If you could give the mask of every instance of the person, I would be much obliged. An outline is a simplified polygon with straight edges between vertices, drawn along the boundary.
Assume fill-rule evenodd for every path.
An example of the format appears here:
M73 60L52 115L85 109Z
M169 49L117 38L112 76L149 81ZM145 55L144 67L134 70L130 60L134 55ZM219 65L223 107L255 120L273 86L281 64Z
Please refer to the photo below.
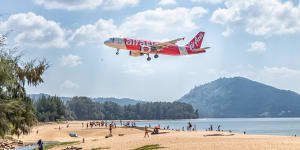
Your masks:
M40 139L37 144L38 144L38 148L39 150L43 150L43 141Z
M83 138L82 142L85 143L85 139Z
M188 125L187 130L191 131L192 126L191 122L188 122Z
M109 125L110 135L112 135L112 126L114 125L111 124Z
M149 138L147 126L145 126L145 134L144 138L145 138L147 134L148 137Z

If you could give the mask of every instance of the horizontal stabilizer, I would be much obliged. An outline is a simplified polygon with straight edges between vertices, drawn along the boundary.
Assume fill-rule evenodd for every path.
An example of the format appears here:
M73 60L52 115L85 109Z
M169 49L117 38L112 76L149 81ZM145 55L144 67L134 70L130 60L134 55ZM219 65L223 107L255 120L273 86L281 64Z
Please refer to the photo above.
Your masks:
M198 52L207 52L205 51L211 47L205 47L203 48L198 49L194 49L191 51Z

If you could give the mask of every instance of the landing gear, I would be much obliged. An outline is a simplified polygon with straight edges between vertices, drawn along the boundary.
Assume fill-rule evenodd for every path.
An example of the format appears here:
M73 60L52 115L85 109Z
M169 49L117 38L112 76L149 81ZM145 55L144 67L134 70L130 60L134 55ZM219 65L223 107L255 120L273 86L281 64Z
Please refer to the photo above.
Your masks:
M117 49L116 55L119 55L119 49Z
M160 55L156 54L155 53L154 58L158 58L159 56Z
M150 58L149 53L147 54L148 58L147 56L147 61L151 61L151 56Z

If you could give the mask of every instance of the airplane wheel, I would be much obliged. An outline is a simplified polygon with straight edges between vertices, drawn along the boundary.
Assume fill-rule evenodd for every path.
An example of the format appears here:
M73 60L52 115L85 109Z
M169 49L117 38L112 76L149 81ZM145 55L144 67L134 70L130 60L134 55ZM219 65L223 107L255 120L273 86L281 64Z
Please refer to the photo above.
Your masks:
M147 61L150 61L151 59L151 57L147 57Z
M158 58L160 56L156 54L155 53L154 58Z
M116 55L119 55L119 52L116 52Z

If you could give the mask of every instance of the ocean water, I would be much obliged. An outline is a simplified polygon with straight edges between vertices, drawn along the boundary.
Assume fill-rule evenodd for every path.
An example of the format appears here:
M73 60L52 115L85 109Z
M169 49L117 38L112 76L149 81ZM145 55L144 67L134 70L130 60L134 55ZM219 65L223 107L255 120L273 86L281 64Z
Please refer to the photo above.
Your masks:
M300 136L300 118L210 118L206 119L182 120L165 120L143 121L136 121L136 125L141 127L151 125L151 127L160 125L161 128L167 127L169 125L169 129L182 129L183 126L185 130L189 121L194 126L196 125L197 130L204 130L208 129L210 125L213 125L213 130L216 130L217 125L221 125L221 130L227 131L231 130L232 132L239 133L243 133L244 131L248 134L270 135L293 136L295 135Z

